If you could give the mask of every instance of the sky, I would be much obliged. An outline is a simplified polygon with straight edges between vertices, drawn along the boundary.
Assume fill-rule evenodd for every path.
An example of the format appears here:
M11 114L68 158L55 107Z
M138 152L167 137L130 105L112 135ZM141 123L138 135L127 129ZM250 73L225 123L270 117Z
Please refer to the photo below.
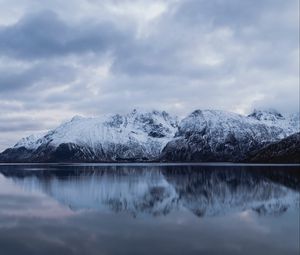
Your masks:
M32 133L39 133L55 127L75 115L96 116L107 113L125 113L137 108L165 110L183 117L196 109L220 109L246 114L255 108L273 108L285 112L299 112L299 0L74 0L70 1L52 0L0 0L0 150L13 145L19 139Z

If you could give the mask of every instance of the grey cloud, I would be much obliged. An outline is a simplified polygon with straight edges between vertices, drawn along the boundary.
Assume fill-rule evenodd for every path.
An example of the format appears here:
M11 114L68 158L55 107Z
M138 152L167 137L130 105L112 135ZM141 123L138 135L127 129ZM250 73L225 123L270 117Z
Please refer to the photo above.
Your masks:
M34 14L25 16L15 24L0 28L0 54L29 59L35 59L57 57L63 56L69 54L78 54L90 52L94 52L98 53L105 52L113 46L122 42L128 37L124 32L118 30L113 24L108 22L83 24L68 24L59 18L55 12L51 11L44 11Z
M21 136L21 130L52 128L62 120L72 114L95 115L102 113L127 111L135 107L156 108L175 112L183 115L197 108L215 108L227 110L246 111L257 106L270 107L292 112L299 109L299 38L298 0L242 0L214 0L158 1L167 4L164 12L149 21L140 15L137 19L129 18L127 11L136 11L135 1L126 1L126 8L122 9L122 1L90 1L80 0L72 2L51 1L43 0L43 7L40 2L28 0L26 9L16 1L10 2L10 7L21 8L24 16L16 21L0 26L0 102L15 101L15 105L4 104L4 108L0 109L0 114L22 112L24 119L19 122L8 120L2 123L2 132L7 134L10 126ZM32 111L39 114L35 124L24 120L31 117ZM49 114L49 108L53 115L51 125L41 116ZM141 9L140 13L148 15L148 11ZM0 134L0 142L7 136ZM47 7L52 11L41 11ZM9 140L13 140L13 131Z
M19 70L18 68L10 69L0 69L0 98L8 95L6 93L15 93L17 89L20 93L24 89L34 86L38 82L50 82L52 86L57 83L62 83L67 82L73 79L76 74L74 68L62 64L58 64L54 65L48 62L46 63L42 63L34 64L30 67L23 70ZM41 89L46 87L43 84Z
M24 117L0 117L0 132L2 132L23 131L24 132L29 130L31 131L35 131L42 130L46 128L46 118L44 121L44 125L43 122L28 118Z
M187 22L190 24L197 22L202 22L207 26L211 25L216 26L229 26L237 28L257 23L261 17L273 10L279 11L292 4L296 5L298 1L292 0L283 1L279 0L265 0L261 1L245 0L214 0L210 1L202 0L188 0L182 2L177 9L175 15L180 21Z
M229 74L235 75L242 68L263 68L286 72L290 70L294 71L289 53L299 48L298 31L299 27L297 22L293 23L287 16L298 16L298 6L296 0L280 1L267 0L261 1L242 1L236 0L220 1L188 0L179 3L174 12L167 13L159 23L159 27L153 35L149 35L146 39L135 41L124 48L117 48L116 59L112 67L113 72L126 74L131 76L142 75L168 75L185 76L191 79L211 79L212 77L222 79ZM193 52L197 57L197 46L205 52L205 46L211 46L214 52L220 53L223 62L215 66L204 65L191 63ZM228 39L222 33L222 29L231 33ZM181 55L185 52L190 52L189 56Z

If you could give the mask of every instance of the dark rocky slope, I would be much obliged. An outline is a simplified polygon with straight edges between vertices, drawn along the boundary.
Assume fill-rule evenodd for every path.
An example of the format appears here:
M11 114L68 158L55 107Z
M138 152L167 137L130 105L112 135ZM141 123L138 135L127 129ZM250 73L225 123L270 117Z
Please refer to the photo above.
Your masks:
M300 163L300 132L299 132L281 140L281 141L273 143L263 148L247 159L247 162L260 163Z

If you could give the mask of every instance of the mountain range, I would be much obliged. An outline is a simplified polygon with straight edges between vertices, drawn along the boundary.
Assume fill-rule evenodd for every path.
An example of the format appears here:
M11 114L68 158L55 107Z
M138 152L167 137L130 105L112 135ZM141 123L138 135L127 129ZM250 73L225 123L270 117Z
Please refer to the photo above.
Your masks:
M32 135L22 139L11 148L4 150L0 155L0 162L132 162L148 161L181 162L274 162L298 162L299 156L299 135L295 135L299 130L299 113L291 114L282 114L274 110L263 111L258 109L246 116L230 112L215 110L196 110L181 120L177 117L163 111L142 111L136 109L127 114L107 115L95 118L86 118L77 116L42 135ZM284 148L284 150L280 150L280 157L276 159L277 148ZM264 150L272 151L272 158L270 158ZM285 143L285 147L280 145L281 142Z

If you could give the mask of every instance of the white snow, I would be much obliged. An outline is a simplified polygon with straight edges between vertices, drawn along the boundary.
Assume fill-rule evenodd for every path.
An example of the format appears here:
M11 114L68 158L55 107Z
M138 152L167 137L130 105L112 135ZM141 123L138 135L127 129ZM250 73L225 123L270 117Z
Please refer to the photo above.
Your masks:
M20 147L24 147L28 149L36 149L41 145L42 141L40 139L42 136L42 134L38 135L34 134L27 137L23 138L16 143L14 147L16 148Z
M260 116L255 115L256 111L248 116L244 116L239 114L217 110L197 110L181 121L178 129L185 133L190 132L201 132L205 130L211 134L214 134L214 139L225 139L228 134L234 134L236 138L245 136L251 134L252 136L261 137L262 139L273 140L281 139L294 133L299 132L299 114L294 114L278 117L271 112L261 112Z
M221 141L227 138L229 134L234 134L235 138L242 139L250 135L257 140L264 141L275 141L294 133L299 132L299 114L282 115L275 111L259 111L255 110L251 115L245 116L230 112L214 110L197 110L181 121L178 128L178 118L163 111L150 111L134 110L126 115L106 115L95 118L87 118L76 116L69 121L50 131L46 134L42 136L33 135L22 139L14 146L15 148L22 147L33 150L37 149L41 145L49 145L56 147L63 143L73 143L78 145L87 147L94 152L101 150L126 157L137 157L137 155L144 155L150 158L157 157L167 143L173 139L177 131L186 133L195 131L200 132L204 131L214 137L212 139ZM125 146L130 149L120 152L120 145Z
M149 156L153 155L158 155L167 142L172 138L177 130L177 117L169 115L165 112L154 111L148 112L141 112L134 110L126 115L106 115L96 118L86 118L78 116L73 117L70 121L64 123L55 129L50 131L45 135L41 137L30 136L21 140L14 146L15 148L24 146L28 149L35 149L42 144L48 144L56 147L63 143L72 143L84 146L87 146L96 152L100 147L105 150L112 150L112 147L119 144L131 146L140 145L145 154ZM151 131L155 132L159 131L164 137L154 137L150 135Z

